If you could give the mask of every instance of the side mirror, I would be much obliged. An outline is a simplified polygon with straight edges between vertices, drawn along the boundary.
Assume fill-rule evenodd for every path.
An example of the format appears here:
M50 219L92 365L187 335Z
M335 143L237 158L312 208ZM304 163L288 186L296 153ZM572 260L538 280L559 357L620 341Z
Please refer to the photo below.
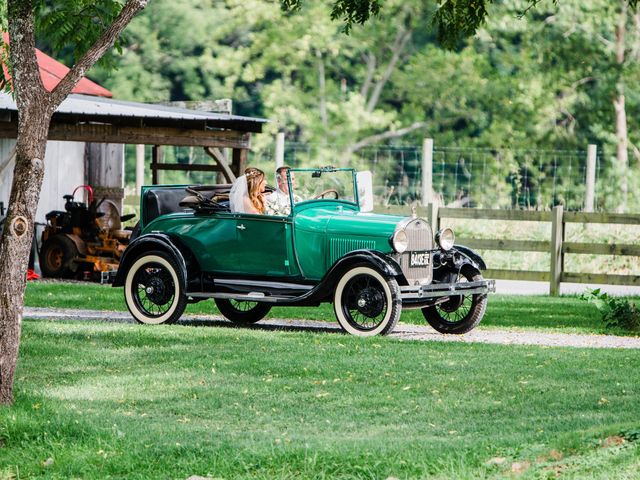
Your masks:
M360 207L360 212L369 212L373 210L373 188L372 171L360 171L362 172L357 172L356 177Z

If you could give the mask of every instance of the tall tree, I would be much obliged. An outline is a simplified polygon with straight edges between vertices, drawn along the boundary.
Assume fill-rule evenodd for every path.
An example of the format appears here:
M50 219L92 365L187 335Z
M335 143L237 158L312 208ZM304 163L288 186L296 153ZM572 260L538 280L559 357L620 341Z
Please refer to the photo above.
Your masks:
M116 40L135 15L146 6L148 0L129 0L123 5L115 0L106 2L95 9L92 2L81 0L65 0L52 4L31 0L7 0L5 9L0 16L8 24L9 42L2 47L8 49L11 78L6 84L15 97L18 108L18 133L15 151L16 159L10 198L0 249L0 361L0 404L13 403L13 382L19 347L26 273L36 211L44 174L44 159L50 121L53 113L87 71L113 46ZM84 38L71 37L76 43L71 45L78 54L76 63L51 92L44 89L35 53L36 41L35 32L37 13L46 20L40 24L51 30L42 32L59 43L66 43L62 36L75 30L88 32ZM87 40L93 40L87 47Z

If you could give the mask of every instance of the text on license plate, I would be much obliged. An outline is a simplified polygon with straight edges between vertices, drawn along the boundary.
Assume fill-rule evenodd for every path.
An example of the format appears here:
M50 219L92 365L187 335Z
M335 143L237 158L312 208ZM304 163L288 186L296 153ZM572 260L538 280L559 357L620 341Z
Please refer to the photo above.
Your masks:
M410 252L410 267L427 266L429 265L430 257L430 253L426 251L422 252Z

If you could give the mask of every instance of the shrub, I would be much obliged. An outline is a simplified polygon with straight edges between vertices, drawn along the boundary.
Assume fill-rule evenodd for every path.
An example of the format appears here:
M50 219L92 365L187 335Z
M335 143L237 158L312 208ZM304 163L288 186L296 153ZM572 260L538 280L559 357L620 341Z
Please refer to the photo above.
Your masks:
M603 292L599 289L594 289L582 294L582 298L594 304L602 315L602 319L608 328L619 328L630 331L640 331L640 312L636 304L623 297L615 297Z

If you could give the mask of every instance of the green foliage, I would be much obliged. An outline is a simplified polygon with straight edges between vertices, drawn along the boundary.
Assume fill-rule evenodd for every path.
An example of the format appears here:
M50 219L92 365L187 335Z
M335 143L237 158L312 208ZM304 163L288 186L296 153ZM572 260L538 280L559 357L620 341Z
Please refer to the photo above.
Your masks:
M45 0L34 1L37 39L46 42L54 56L69 54L74 62L80 59L88 49L103 33L111 24L125 4L125 0L108 0L97 2L90 0L57 0L53 2ZM108 52L100 60L101 64L107 67L113 68L114 64L113 50ZM114 46L116 52L120 53L122 38L118 38Z
M487 8L494 0L459 0L455 1L443 0L439 2L439 7L435 16L434 21L437 27L438 35L439 40L446 46L453 48L462 40L475 34L477 30L485 21L488 14Z
M344 32L348 34L351 30L354 23L363 24L368 21L371 17L379 14L381 7L381 0L334 0L331 12L331 20L341 19L344 23ZM281 6L284 11L295 10L300 10L303 0L281 0Z
M632 428L628 429L625 429L620 431L620 436L629 442L635 442L640 441L640 428Z
M582 295L582 298L594 304L598 309L602 317L602 320L608 328L620 328L624 330L637 332L640 331L640 312L636 304L623 297L610 296L598 289L588 291Z

